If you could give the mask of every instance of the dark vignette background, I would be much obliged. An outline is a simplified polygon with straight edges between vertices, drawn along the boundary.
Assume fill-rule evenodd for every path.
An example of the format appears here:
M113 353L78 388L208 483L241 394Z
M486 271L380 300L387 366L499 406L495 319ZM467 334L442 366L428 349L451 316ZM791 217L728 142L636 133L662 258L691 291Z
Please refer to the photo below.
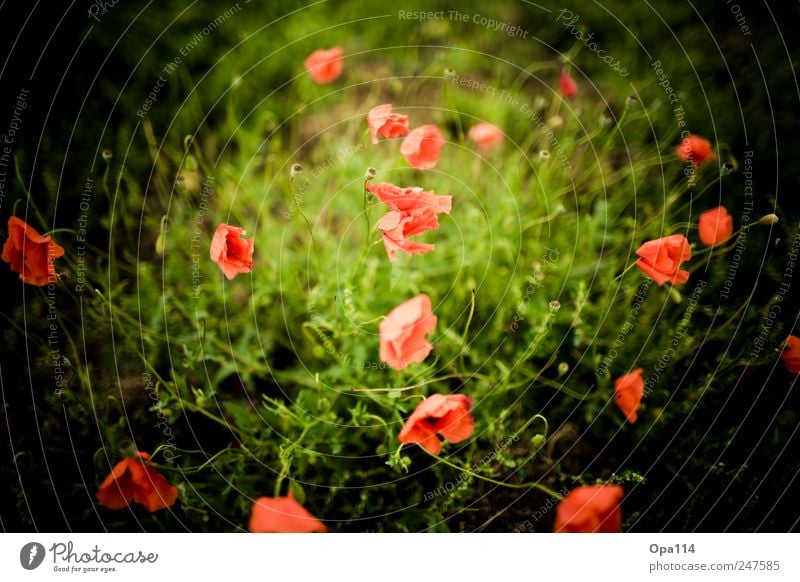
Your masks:
M81 191L86 169L97 159L96 143L118 151L127 146L138 109L167 57L139 59L144 55L172 55L224 8L216 2L183 3L170 0L150 3L121 0L95 23L86 13L92 2L0 2L0 133L6 130L20 88L30 89L28 106L13 148L23 177L43 208L52 208L56 201L43 198L56 191L67 197ZM798 57L797 26L798 2L740 2L753 36L743 36L725 2L652 2L680 41L682 49L646 2L613 1L580 4L574 8L610 53L624 55L634 83L654 90L650 63L630 36L620 35L607 13L616 14L649 48L658 47L658 57L688 104L689 125L724 137L733 152L758 151L753 170L758 179L755 217L776 210L784 219L770 241L761 233L752 233L742 273L756 272L765 250L769 256L781 255L797 224L800 149L799 90L793 64ZM747 371L739 385L709 387L730 397L719 419L719 405L710 398L702 399L686 426L680 410L673 410L636 450L627 465L647 467L658 454L662 460L625 500L630 507L650 507L645 515L625 515L638 520L637 531L671 531L784 531L797 529L800 461L799 397L786 371L762 367ZM24 338L3 323L1 377L5 412L0 418L0 529L7 531L94 531L104 528L81 485L81 472L92 474L91 454L99 445L92 433L65 421L63 412L35 395L43 373L28 367ZM472 2L457 5L515 21L564 52L573 45L559 24L537 20L523 2L492 3ZM186 60L189 75L200 75L215 59L215 53L239 40L235 30L223 28ZM294 74L293 63L277 62L242 90L242 103L258 95L259 87L277 86ZM180 83L170 83L150 117L157 135L163 131L184 91ZM11 318L23 302L16 275L2 268L0 310ZM332 22L374 9L370 3L333 1L314 9ZM407 41L391 30L364 31L363 44ZM609 448L611 461L626 458L636 443L623 434ZM263 2L256 13L265 20L288 11L288 2ZM77 205L59 203L56 225L74 222ZM776 288L767 280L757 285L754 301L766 304ZM408 9L452 9L447 2L408 2ZM4 223L19 192L9 184L1 218ZM580 63L590 74L604 75L603 64L586 57ZM797 294L794 290L783 306L796 315ZM148 171L134 162L126 170L133 174ZM791 321L774 335L782 338L791 331ZM147 148L139 132L133 148ZM94 243L106 244L102 233L94 232ZM158 35L174 19L167 35ZM707 107L697 79L708 97ZM740 104L748 135L740 119ZM175 132L193 130L191 124ZM453 44L470 42L455 38Z

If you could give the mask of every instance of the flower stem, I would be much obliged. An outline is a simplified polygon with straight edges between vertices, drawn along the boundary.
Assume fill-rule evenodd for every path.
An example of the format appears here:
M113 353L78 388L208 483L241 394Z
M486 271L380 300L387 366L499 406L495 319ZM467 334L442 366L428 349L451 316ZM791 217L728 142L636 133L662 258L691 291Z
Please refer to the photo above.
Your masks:
M366 226L366 234L362 251L351 275L351 283L354 283L373 245L370 240L371 236L371 223L369 213L371 206L368 202L369 191L366 188L367 183L365 180L363 191L363 203Z
M306 224L309 233L313 255L318 258L319 254L317 251L317 247L314 235L312 224L300 205L301 198L298 192L295 192L294 183L294 177L290 175L289 182L289 188L291 197L295 203L295 207L297 211L303 219Z
M434 454L420 446L427 454L448 466L480 480L494 484L498 486L516 489L529 489L534 488L558 500L562 499L562 496L548 487L538 482L534 482L518 484L504 482L480 475L470 470L455 464L442 457Z
M627 274L632 268L636 266L636 262L634 260L634 262L627 266L624 271L613 280L615 282L623 278L625 274Z
M491 381L491 377L482 374L472 373L468 373L466 374L451 374L440 377L430 379L413 385L401 387L362 388L354 388L353 391L358 392L399 392L411 390L433 383L456 378L476 378Z
M467 342L467 335L474 315L476 300L476 290L472 288L470 299L470 309L467 321L464 330L462 334L460 356L462 367L464 367L464 353L466 352Z

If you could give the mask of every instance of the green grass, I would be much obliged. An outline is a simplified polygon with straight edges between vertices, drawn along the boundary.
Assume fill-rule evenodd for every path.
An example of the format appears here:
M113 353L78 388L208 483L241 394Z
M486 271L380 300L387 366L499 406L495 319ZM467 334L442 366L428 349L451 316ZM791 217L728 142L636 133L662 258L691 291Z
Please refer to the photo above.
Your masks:
M299 501L336 531L512 531L549 502L552 494L582 483L618 482L631 489L648 484L641 450L656 450L681 430L680 419L719 401L745 367L771 366L790 325L781 324L769 335L770 348L754 360L741 330L760 326L771 299L741 293L725 303L718 300L735 247L710 253L697 241L698 213L724 201L741 227L743 185L738 173L721 176L713 163L689 181L673 151L679 140L671 109L643 66L634 81L623 79L575 47L563 47L601 89L601 100L581 75L579 98L565 103L557 93L558 55L480 30L457 33L467 47L432 46L453 39L454 23L400 23L381 40L373 30L354 38L344 26L292 43L326 20L322 10L282 22L274 39L242 18L196 50L146 120L130 115L102 136L112 155L84 173L96 176L90 223L96 237L82 293L66 282L59 290L59 323L72 376L67 390L46 397L48 410L63 411L66 424L86 422L80 461L89 498L111 464L135 448L155 452L164 474L182 490L176 512L141 517L147 529L237 530L245 527L252 498L294 492ZM373 166L381 180L454 196L452 213L440 216L441 228L418 238L436 244L435 252L390 263L374 227L385 210L380 202L364 199L364 175ZM433 459L415 446L400 448L396 435L416 405L427 394L458 391L475 398L475 436ZM378 321L396 305L422 292L431 296L438 322L430 358L399 372L379 362ZM387 101L411 117L411 127L434 122L449 139L435 170L412 170L399 153L399 140L371 144L364 117L370 107ZM680 288L658 287L631 265L642 242L680 232L692 242L691 279ZM211 235L220 222L244 227L255 240L254 270L227 282L207 254ZM636 426L628 426L613 400L613 379L640 366L652 381ZM331 86L315 86L299 65L312 49L336 44L346 47L345 77ZM502 146L483 155L463 137L469 125L485 119L508 133ZM142 67L151 77L183 43L167 38ZM72 274L80 271L69 230L54 235L69 250L61 264ZM102 513L109 529L136 528L129 513ZM35 327L45 302L33 292L23 308ZM89 523L90 499L73 492L71 507ZM741 154L717 142L721 162L742 166ZM648 504L636 497L625 506L630 525ZM126 90L122 105L133 112L147 94ZM750 245L764 244L770 227L757 226L748 233ZM457 77L487 84L489 91L458 84ZM341 19L362 14L359 4L347 4ZM202 79L192 72L222 55ZM225 53L223 48L244 37L250 41ZM9 339L21 343L22 331L8 330ZM767 275L779 280L780 267L770 266ZM498 15L513 20L521 15L510 9ZM299 162L304 170L292 178L290 168ZM705 471L715 455L697 460ZM547 531L552 514L534 528ZM51 418L53 436L65 427ZM666 365L653 375L672 346Z

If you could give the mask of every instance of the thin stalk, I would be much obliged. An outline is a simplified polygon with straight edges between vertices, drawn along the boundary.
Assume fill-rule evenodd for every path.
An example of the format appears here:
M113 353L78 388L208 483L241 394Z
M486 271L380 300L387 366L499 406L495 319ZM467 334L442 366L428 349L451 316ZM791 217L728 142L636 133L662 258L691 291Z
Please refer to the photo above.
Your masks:
M444 381L449 379L460 378L476 378L488 381L491 381L491 377L481 374L476 373L462 374L455 373L455 374L446 375L441 377L433 378L413 385L402 387L361 388L354 388L353 391L358 392L400 392L412 390L432 383Z
M465 367L464 360L464 356L467 346L467 336L473 317L475 309L476 290L472 288L470 299L470 309L467 321L461 339L461 349L459 355L462 367Z
M434 454L420 446L427 454L442 463L448 466L480 480L491 483L498 486L516 489L529 489L533 488L543 492L553 498L561 500L562 496L548 487L538 482L533 482L518 484L505 482L490 478L476 473L466 468L451 462L445 458Z

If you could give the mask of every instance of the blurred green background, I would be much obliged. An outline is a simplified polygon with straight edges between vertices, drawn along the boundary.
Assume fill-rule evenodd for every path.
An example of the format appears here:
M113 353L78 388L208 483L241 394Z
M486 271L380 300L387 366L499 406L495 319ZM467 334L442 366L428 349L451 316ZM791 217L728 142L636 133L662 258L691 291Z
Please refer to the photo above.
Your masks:
M246 504L230 489L208 503L184 504L171 516L98 513L91 502L101 449L125 450L125 438L151 448L161 437L135 393L140 387L136 325L169 335L170 323L220 315L194 312L186 292L186 256L172 254L192 229L173 217L191 220L202 198L201 177L211 175L226 197L216 216L251 226L286 209L274 197L288 189L288 166L300 161L308 173L344 149L348 159L324 185L359 179L367 165L386 165L380 154L350 149L365 141L362 116L370 106L390 99L398 106L458 109L460 116L434 112L450 136L478 117L502 126L521 149L494 161L499 176L476 179L464 157L449 168L479 189L497 216L515 211L512 201L485 188L505 180L517 187L523 212L548 199L526 175L527 155L546 147L519 110L473 91L442 87L446 70L552 106L559 67L566 64L581 87L574 120L561 111L574 135L561 138L568 150L607 120L618 120L635 94L648 115L637 114L602 166L613 173L635 158L642 180L631 183L641 217L656 216L664 185L651 156L678 143L674 115L652 63L658 61L683 106L687 128L712 140L723 159L742 165L745 151L753 151L754 218L774 211L782 219L775 229L755 229L749 234L733 296L718 313L713 294L707 293L693 321L694 345L660 377L658 393L648 402L659 422L622 431L592 403L581 409L568 397L523 406L516 421L541 411L554 423L546 457L564 459L555 489L581 474L604 480L615 474L626 483L626 531L785 531L797 528L798 400L793 377L770 364L744 366L749 347L778 290L783 257L798 228L798 83L791 64L799 55L789 24L797 18L797 5L742 3L735 14L731 3L615 2L566 4L514 2L322 2L306 5L255 1L226 5L209 2L121 2L105 9L88 2L56 8L1 7L4 50L2 112L10 119L20 88L30 88L30 102L13 149L20 176L2 204L2 219L25 208L23 183L49 223L36 228L75 228L81 212L78 202L88 177L95 181L89 235L91 276L108 281L103 302L90 295L62 307L65 326L77 330L86 316L96 327L85 330L86 377L99 397L97 407L43 396L37 389L48 382L46 357L33 349L39 298L3 269L4 342L1 374L6 414L0 420L9 435L0 476L13 491L0 502L1 526L7 530L228 530L243 527ZM372 499L356 494L315 507L350 530L511 531L547 502L535 493L498 491L478 485L454 498L438 514L453 517L447 524L410 512L398 520L379 517L371 508L398 510L397 499ZM234 373L222 355L211 365L221 394L258 393L276 400L274 412L280 418L284 381L300 383L293 346L281 344L280 326L308 317L308 303L281 304L281 321L271 321L283 282L272 280L253 300L253 308L201 332L224 343L227 325L263 327L266 364L257 358ZM566 241L577 223L597 235L620 210L590 188L574 190L586 198L570 201L573 185L545 172L539 185L564 184L567 206L584 211L583 219L553 224ZM197 411L172 419L180 446L212 455L230 446L230 434ZM335 45L346 48L345 73L336 86L316 87L304 74L301 61L314 49ZM158 353L160 342L141 346L159 373L173 372L174 360L196 365L191 327L178 330L171 347L190 346L182 353ZM738 171L697 201L709 207L722 200L735 218L743 214L745 177ZM621 77L569 33L563 9L580 18L574 24L631 73ZM796 290L789 289L781 321L769 336L771 358L797 322ZM575 299L579 277L595 272L579 237L573 251L586 273L554 270L553 294L563 282ZM443 268L409 284L409 289L456 277L449 269L460 256L440 244L437 254ZM632 224L620 221L605 239L611 254L628 257ZM303 244L264 225L257 252ZM515 25L527 34L511 36L475 22L475 15ZM621 310L598 316L586 333L616 329ZM268 267L306 277L300 250L288 265L269 259ZM469 276L454 294L453 320L469 303ZM164 214L170 216L167 263L156 252ZM731 318L739 324L705 342L699 334ZM245 480L252 466L234 459L223 469ZM440 470L418 492L438 487L456 474ZM399 12L444 11L446 18L406 19ZM723 262L708 274L717 291L728 269ZM109 323L111 296L122 297L116 327ZM109 339L121 325L134 330L111 349ZM246 425L249 412L233 404L225 412ZM323 286L312 299L324 307L336 302ZM348 202L335 195L329 212L346 212ZM606 285L625 263L601 268ZM523 243L510 236L507 250L496 240L498 252L511 252ZM678 307L668 305L664 322L679 320ZM594 161L573 160L579 177ZM398 301L381 296L377 315ZM323 204L318 181L308 203ZM357 296L352 310L367 316L368 309ZM250 302L234 288L227 302ZM499 218L491 225L500 232L514 232ZM250 335L233 352L263 340ZM521 422L496 429L498 440ZM259 494L259 482L246 484L247 494ZM372 468L353 466L354 480ZM541 246L534 246L527 261L542 255ZM338 243L321 233L319 245ZM641 347L629 341L630 358ZM427 459L411 453L417 467ZM404 484L394 495L411 495ZM712 368L726 354L722 371Z

